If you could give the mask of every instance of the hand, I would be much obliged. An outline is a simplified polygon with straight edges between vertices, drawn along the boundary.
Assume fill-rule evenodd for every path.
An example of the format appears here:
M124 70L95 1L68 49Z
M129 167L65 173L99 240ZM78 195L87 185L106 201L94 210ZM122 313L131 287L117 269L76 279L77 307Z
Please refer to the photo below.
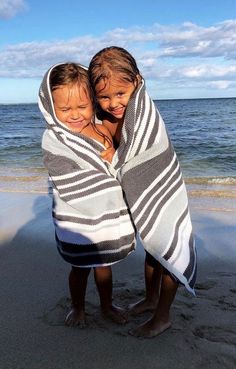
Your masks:
M107 149L102 151L101 154L101 156L104 161L108 161L110 164L114 155L115 151L114 147L110 147L108 148Z

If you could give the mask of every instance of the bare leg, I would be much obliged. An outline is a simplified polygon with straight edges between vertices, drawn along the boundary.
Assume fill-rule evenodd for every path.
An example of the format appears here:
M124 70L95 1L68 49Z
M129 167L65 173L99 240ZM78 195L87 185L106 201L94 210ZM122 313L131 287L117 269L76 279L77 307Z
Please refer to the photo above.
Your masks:
M161 289L159 302L155 311L151 319L148 320L137 328L129 332L132 336L133 335L137 337L142 337L149 338L157 336L163 332L171 326L170 315L170 308L175 297L178 287L178 283L172 279L170 275L164 272L162 279Z
M66 317L65 322L66 326L78 326L76 325L85 326L85 297L88 277L90 272L91 268L86 268L72 267L71 271L69 275L69 285L72 303L72 308Z
M95 267L94 272L95 280L99 294L101 307L102 312L104 316L115 322L119 324L123 324L127 322L125 315L125 310L117 306L112 303L112 286L113 288L112 279L112 272L111 267Z
M150 265L145 259L145 268L144 272L145 276L145 281L146 293L145 297L137 302L128 306L128 311L133 315L137 315L149 311L154 312L157 306L159 298L160 292L160 288L162 276L163 268L158 262L155 262L155 265Z

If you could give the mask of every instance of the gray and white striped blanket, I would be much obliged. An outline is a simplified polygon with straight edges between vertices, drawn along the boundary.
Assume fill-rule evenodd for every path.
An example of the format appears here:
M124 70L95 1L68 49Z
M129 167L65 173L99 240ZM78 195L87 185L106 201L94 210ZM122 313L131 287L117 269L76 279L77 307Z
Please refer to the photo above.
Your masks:
M143 81L142 85L129 102L126 113L120 145L113 158L112 164L117 172L117 176L124 191L133 221L145 249L182 283L190 291L194 293L194 284L196 279L197 259L188 205L188 199L178 160L168 135L163 121L153 102L148 95Z
M186 190L177 158L169 138L163 121L153 102L147 94L144 81L129 101L123 126L120 144L115 153L111 164L105 163L100 159L101 145L83 136L73 134L59 124L55 116L48 84L48 71L40 88L39 106L48 123L48 127L43 137L42 145L44 152L44 161L51 177L54 189L54 218L59 250L65 260L77 265L95 265L111 263L124 258L134 247L135 232L138 232L145 249L193 293L196 276L196 254Z
M129 254L136 246L135 232L119 181L108 171L109 164L104 162L99 155L105 146L96 141L80 134L75 134L70 131L56 118L49 83L49 76L54 65L45 75L39 90L39 107L47 122L47 128L43 135L42 144L44 164L48 170L53 190L53 213L58 249L63 258L72 265L84 267L93 266L109 265L121 260Z

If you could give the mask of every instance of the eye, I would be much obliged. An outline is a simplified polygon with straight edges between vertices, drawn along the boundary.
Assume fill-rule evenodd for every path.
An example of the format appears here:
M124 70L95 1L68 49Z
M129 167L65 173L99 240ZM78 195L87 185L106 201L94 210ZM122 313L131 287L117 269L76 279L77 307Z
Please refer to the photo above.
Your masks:
M108 97L104 96L100 96L96 99L104 101L108 100Z

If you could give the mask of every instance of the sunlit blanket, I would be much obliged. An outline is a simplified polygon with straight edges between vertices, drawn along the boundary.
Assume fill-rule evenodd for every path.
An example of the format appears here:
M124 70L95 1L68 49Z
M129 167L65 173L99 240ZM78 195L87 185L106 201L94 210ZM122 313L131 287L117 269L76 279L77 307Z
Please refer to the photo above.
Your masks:
M113 158L112 165L117 172L117 176L125 193L126 200L129 206L134 223L142 241L144 248L183 284L192 292L196 277L196 254L188 205L188 199L179 164L174 150L169 138L163 121L153 102L148 95L143 81L141 86L131 99L127 108L120 145Z
M99 154L104 148L101 144L81 135L69 132L55 117L49 85L50 69L45 76L40 89L39 106L47 122L47 128L43 136L42 145L45 165L48 169L52 183L54 199L53 214L59 251L65 260L74 265L86 266L110 264L122 259L135 248L135 232L138 233L145 249L184 285L192 293L196 277L196 254L186 190L177 158L169 138L163 121L153 102L147 94L144 81L131 99L127 108L120 144L116 151L111 164L102 161Z
M119 181L108 169L109 165L100 158L100 153L105 147L96 141L80 134L75 134L70 131L61 123L57 119L54 112L51 91L50 93L49 78L53 66L45 75L39 91L39 107L47 122L47 127L42 138L43 160L48 171L53 191L53 215L58 249L64 260L76 266L94 266L109 265L123 259L135 248L135 232Z

